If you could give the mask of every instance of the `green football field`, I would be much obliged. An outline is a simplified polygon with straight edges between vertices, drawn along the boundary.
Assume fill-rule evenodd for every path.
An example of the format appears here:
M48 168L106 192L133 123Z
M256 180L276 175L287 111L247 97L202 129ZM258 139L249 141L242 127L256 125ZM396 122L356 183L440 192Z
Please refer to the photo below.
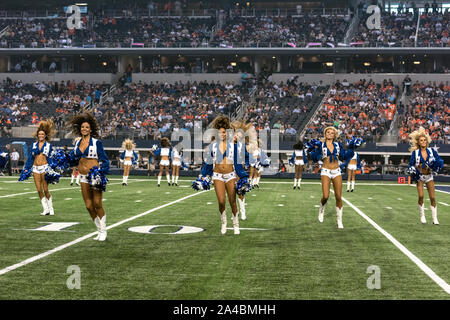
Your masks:
M85 208L79 187L70 187L68 178L50 187L56 216L39 216L42 209L32 178L23 184L10 177L0 177L0 299L181 299L186 300L215 299L450 299L450 192L437 192L439 227L432 224L428 196L425 201L427 225L420 224L417 206L417 192L412 186L366 181L357 182L354 193L344 193L343 230L337 229L334 196L330 195L324 222L319 223L317 218L321 187L318 181L304 180L301 190L292 190L292 180L276 180L263 177L259 188L246 195L247 221L240 221L241 235L233 235L230 206L227 202L229 232L225 236L220 234L220 218L214 190L197 192L192 189L188 178L181 180L178 187L167 186L164 176L159 189L154 178L131 177L127 187L121 186L121 177L111 177L104 199L104 207L107 215L108 237L105 242L92 241L95 226Z

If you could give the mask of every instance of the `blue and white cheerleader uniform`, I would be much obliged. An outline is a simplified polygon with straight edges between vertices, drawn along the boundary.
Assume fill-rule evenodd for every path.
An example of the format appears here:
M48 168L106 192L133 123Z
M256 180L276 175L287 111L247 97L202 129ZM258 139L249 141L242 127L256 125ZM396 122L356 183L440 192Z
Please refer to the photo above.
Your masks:
M242 163L245 163L245 146L240 142L232 143L234 142L227 142L227 146L226 151L222 154L219 147L219 143L213 141L208 147L205 157L205 162L201 169L201 173L204 177L208 176L212 176L212 180L218 180L222 181L226 183L231 180L236 178L236 174L240 178L248 178L248 174L244 170ZM234 167L234 171L227 174L223 174L212 171L216 163L220 164L225 157L231 162L233 162Z
M356 152L355 152L352 158L348 159L345 163L345 166L350 170L354 170L361 169L361 160L358 153ZM357 163L355 164L350 164L348 163L352 160L356 160Z
M79 147L81 139L77 141L73 149L70 153L70 157L75 159L77 165L81 157L82 158L99 159L100 169L104 174L109 174L110 166L110 162L104 150L102 142L96 138L90 137L89 146L82 153ZM88 179L88 175L84 175L79 172L80 178L80 183L89 183Z
M46 170L50 167L52 163L52 159L51 157L53 152L53 148L51 144L46 141L45 141L42 147L39 150L39 142L34 142L30 151L29 154L27 161L24 167L24 171L32 170L33 173L41 174L46 172ZM41 154L45 155L47 162L47 164L39 166L37 166L33 165L35 157L40 154Z
M169 166L170 164L170 162L172 151L173 148L162 148L160 147L154 151L154 155L157 156L168 156L169 158L170 159L160 161L160 166Z
M123 165L130 165L128 166L135 165L137 162L139 157L137 153L133 150L126 150L122 152L120 157L120 161L123 162ZM131 160L125 160L125 158L131 157Z
M301 150L294 150L294 152L291 157L289 161L289 163L294 164L299 166L304 165L305 165L309 162L308 161L305 149ZM302 159L297 159L295 158L299 157L302 156Z
M409 167L420 168L424 169L428 167L432 167L434 163L439 163L443 164L443 161L437 152L434 148L428 147L426 149L427 155L427 159L425 160L422 155L420 148L412 152L411 157L409 163ZM424 175L420 174L418 180L425 183L433 181L433 174Z
M182 162L182 154L180 154L176 148L172 148L171 152L170 157L172 160L172 165L175 166L181 166Z
M325 141L321 143L321 148L317 148L311 152L311 158L314 162L318 162L323 159L329 156L330 162L337 161L341 166L342 161L346 161L352 158L354 154L354 150L350 149L351 150L345 150L340 142L333 142L334 149L332 153L328 148ZM336 178L342 174L341 169L339 168L332 170L321 167L321 175L324 175L332 179Z

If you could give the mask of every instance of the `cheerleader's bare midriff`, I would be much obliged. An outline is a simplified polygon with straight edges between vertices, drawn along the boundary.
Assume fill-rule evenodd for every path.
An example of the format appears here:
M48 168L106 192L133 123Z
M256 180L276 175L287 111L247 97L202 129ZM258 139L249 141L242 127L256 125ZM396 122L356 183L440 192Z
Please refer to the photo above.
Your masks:
M227 174L233 172L234 170L233 164L221 163L223 164L215 164L214 168L214 172L216 172L222 174ZM225 162L225 159L224 160Z
M322 168L328 169L330 170L334 170L339 168L339 164L336 160L332 162L330 162L329 157L322 159L323 163Z
M39 154L35 156L34 160L33 165L37 166L41 166L46 164L48 163L47 160L46 156L43 154Z
M90 169L95 166L99 167L99 164L97 159L89 158L81 158L78 164L78 169L79 173L84 175L88 174Z

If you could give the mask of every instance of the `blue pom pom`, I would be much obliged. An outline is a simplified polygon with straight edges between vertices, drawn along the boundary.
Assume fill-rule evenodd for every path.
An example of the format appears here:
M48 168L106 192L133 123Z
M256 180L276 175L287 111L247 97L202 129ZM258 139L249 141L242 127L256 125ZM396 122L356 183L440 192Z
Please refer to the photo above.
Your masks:
M3 169L6 165L8 159L8 155L7 153L4 153L0 154L0 169Z
M194 182L193 180L192 185L193 189L198 191L201 190L210 190L210 182L209 178L198 177Z
M422 174L421 174L420 170L416 170L418 169L414 167L409 167L407 170L407 175L408 173L411 177L411 179L414 183L415 182L419 181Z
M28 170L24 169L21 173L18 181L23 181L28 179L32 174L32 170Z
M317 148L320 148L322 144L320 140L317 139L313 139L305 143L307 149L309 153L313 151Z
M53 168L48 167L46 170L44 177L48 184L54 184L59 183L60 175L60 174L52 169Z
M347 143L349 149L355 149L364 145L365 144L365 140L361 138L353 137L351 138L353 139L346 139L346 143Z
M106 186L108 182L108 180L102 170L96 166L95 166L90 169L88 174L87 177L88 182L91 186L91 187L100 191L106 191Z
M243 196L246 193L251 191L251 185L249 182L247 177L246 177L238 180L236 184L236 193Z
M438 159L440 160L436 160L431 163L430 164L429 166L432 171L437 174L442 172L443 171L443 167L444 163L442 159Z
M68 153L61 149L55 150L52 156L52 163L51 168L54 169L64 170L69 168L70 166L70 157Z

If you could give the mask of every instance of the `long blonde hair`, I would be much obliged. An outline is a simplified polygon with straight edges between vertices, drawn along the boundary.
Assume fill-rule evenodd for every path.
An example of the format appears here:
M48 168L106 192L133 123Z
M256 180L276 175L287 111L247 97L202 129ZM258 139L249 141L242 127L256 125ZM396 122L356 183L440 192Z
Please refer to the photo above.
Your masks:
M129 151L132 151L136 146L133 140L129 139L125 139L122 143L122 149L125 149Z
M326 127L324 131L324 137L322 138L322 142L325 142L326 140L326 132L331 129L332 130L333 130L335 134L334 137L333 142L337 141L339 137L339 133L337 129L333 126L328 126L330 127Z
M36 131L33 135L33 137L37 137L39 132L42 131L44 131L45 135L45 139L48 143L51 140L55 133L54 123L52 119L48 119L44 121L42 121L40 122Z
M430 136L425 129L421 126L418 130L412 132L409 136L410 142L409 140L410 146L409 151L412 152L416 150L420 149L420 147L419 143L420 137L425 137L427 141L427 147L428 147L432 140Z
M244 133L245 139L245 143L247 146L247 150L252 150L256 148L257 148L258 142L257 133L255 128L252 123L247 123L244 119L242 120L235 120L231 122L231 126L235 131L242 130Z

